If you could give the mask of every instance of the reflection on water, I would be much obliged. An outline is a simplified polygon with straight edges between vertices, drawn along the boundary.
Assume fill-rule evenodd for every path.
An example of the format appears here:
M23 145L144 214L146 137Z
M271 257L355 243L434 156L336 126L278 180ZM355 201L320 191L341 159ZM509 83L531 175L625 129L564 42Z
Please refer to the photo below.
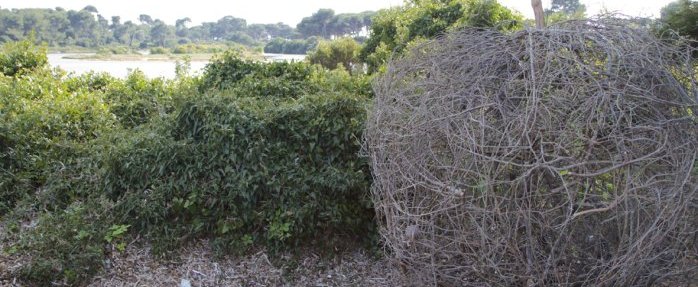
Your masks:
M71 56L84 56L90 54L63 54L57 53L55 54L48 54L48 59L51 66L58 67L69 72L80 74L91 71L98 72L106 72L116 77L125 78L130 70L139 69L147 76L152 78L156 77L175 78L175 61L149 60L117 60L67 59L64 57ZM302 61L306 55L266 54L263 57L268 61ZM191 73L196 74L200 73L209 61L191 61Z

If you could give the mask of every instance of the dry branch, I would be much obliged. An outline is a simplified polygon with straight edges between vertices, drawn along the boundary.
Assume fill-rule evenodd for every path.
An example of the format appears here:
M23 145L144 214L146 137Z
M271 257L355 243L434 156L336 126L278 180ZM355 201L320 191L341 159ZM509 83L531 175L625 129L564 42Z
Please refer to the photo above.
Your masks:
M695 280L698 179L695 165L698 149L698 95L691 47L684 43L659 41L636 21L606 18L562 23L544 30L529 29L509 34L479 29L462 30L416 47L389 65L387 72L375 83L376 98L367 126L365 141L374 174L373 195L383 239L397 266L402 266L409 281L416 285L467 286L645 286L675 280Z

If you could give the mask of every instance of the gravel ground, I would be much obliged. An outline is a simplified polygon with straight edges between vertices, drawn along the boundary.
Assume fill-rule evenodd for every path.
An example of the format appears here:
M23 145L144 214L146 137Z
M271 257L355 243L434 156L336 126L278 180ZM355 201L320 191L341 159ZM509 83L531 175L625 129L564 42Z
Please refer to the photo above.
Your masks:
M359 249L347 251L330 258L323 257L310 250L304 250L301 256L281 255L280 263L274 264L266 252L262 251L243 256L228 256L220 258L215 257L205 240L184 248L172 259L165 260L154 257L147 245L130 244L124 252L113 252L105 261L105 271L93 278L88 286L255 286L395 286L399 276L391 267L387 259L371 257L365 250ZM12 257L0 252L0 286L22 286L11 274L26 262L26 258Z
M108 259L111 266L104 275L96 277L88 286L177 286L187 282L192 286L391 286L390 282L396 275L391 273L387 259L376 259L369 256L362 250L355 250L340 254L333 259L326 259L310 251L304 252L301 257L281 256L284 263L279 266L272 263L268 255L263 250L246 256L231 256L215 259L206 242L200 242L184 249L176 260L166 261L154 259L147 247L136 248L132 246L122 253L116 253Z

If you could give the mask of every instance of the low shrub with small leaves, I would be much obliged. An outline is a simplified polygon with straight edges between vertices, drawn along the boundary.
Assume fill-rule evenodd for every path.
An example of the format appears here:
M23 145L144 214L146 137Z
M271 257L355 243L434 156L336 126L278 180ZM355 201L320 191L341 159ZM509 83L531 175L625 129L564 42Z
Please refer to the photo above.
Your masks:
M14 248L25 251L33 259L21 269L19 275L24 279L38 286L46 286L58 284L69 285L78 285L89 278L102 269L105 249L108 243L105 238L114 240L113 231L106 228L103 221L106 217L104 205L109 203L99 202L84 203L79 201L72 204L63 210L41 214L37 221L37 226L21 236L19 243ZM116 236L120 236L124 233L120 233Z
M122 252L135 235L150 241L158 254L165 254L192 239L208 237L218 252L243 252L253 246L266 246L272 251L291 250L299 245L334 246L344 239L368 243L374 239L373 209L368 194L371 179L365 160L358 156L367 105L371 96L370 77L349 75L345 70L326 71L306 63L279 63L267 64L243 60L234 52L227 52L211 63L201 78L188 76L185 63L179 65L175 80L149 79L136 70L123 80L104 74L90 73L78 76L66 76L65 72L42 66L0 76L0 224L8 228L0 237L10 254L28 256L15 275L29 285L82 285L100 271L109 252Z
M84 151L82 144L109 132L114 122L114 118L100 96L85 89L72 90L59 74L45 69L13 77L0 76L0 140L1 144L0 155L0 215L10 211L16 202L29 195L33 194L45 184L48 177L54 174L56 170L66 170L68 163L78 158Z
M46 47L33 45L34 37L32 36L22 41L14 42L9 42L3 45L0 49L0 74L7 76L14 76L29 71L45 67L48 63L48 59L46 53Z
M136 70L130 73L124 81L110 81L108 85L104 88L104 98L108 105L109 109L116 117L122 126L129 128L137 126L149 121L154 116L164 115L172 109L171 104L171 100L173 92L162 78L158 78L150 80L146 78L145 74L141 70Z
M247 86L244 79L231 89L195 97L182 105L171 122L146 129L113 154L107 166L106 190L117 203L117 212L132 220L129 224L161 240L164 234L174 240L214 235L216 246L226 250L239 250L254 242L262 243L273 248L293 246L318 234L364 236L371 232L373 211L367 195L370 179L365 161L358 156L360 140L368 97L364 95L348 95L346 91L324 91L318 94L296 95L290 93L287 98L265 97ZM166 251L172 242L161 242L160 247ZM290 74L294 73L297 66L289 65ZM304 86L312 86L311 80L307 79Z

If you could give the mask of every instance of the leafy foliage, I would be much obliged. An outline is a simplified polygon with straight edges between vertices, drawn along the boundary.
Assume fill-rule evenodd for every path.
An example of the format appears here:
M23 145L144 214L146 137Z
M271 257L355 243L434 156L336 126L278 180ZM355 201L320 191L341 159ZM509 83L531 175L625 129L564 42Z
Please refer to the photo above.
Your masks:
M336 69L340 66L349 71L353 70L355 64L359 63L358 55L361 48L360 44L351 38L342 38L331 41L321 41L316 49L306 57L312 63L319 64L328 69Z
M27 40L20 41L4 44L0 50L0 74L3 74L7 76L15 76L23 72L37 69L45 67L47 65L48 61L45 47L33 46L34 37L29 37Z
M698 3L690 0L678 0L671 3L661 9L661 16L659 20L660 26L659 33L663 34L670 30L675 32L682 36L690 38L693 40L698 40L698 25L695 24L698 22Z
M370 25L375 12L369 11L354 13L335 14L332 9L321 9L309 17L304 18L295 28L283 23L259 24L248 24L246 20L228 15L213 22L204 22L199 25L189 26L191 19L186 17L177 20L171 25L142 13L136 21L122 21L121 17L113 15L109 21L93 6L89 5L81 10L68 10L58 7L54 9L0 9L0 43L20 40L29 36L31 31L35 31L38 40L52 47L78 46L82 47L99 48L102 53L120 53L129 52L137 48L145 49L153 47L162 47L175 48L178 54L189 48L174 46L190 43L235 43L247 46L260 46L274 39L292 40L287 43L286 51L303 54L307 49L299 49L309 43L311 47L318 41L307 41L318 36L326 38L349 36L357 37ZM166 51L161 49L153 49L157 52ZM116 47L115 49L103 47Z
M366 109L371 93L369 76L353 76L343 70L328 71L308 63L259 63L241 59L235 51L223 54L209 65L201 79L186 75L186 64L181 64L176 80L148 79L138 70L122 80L103 74L67 76L59 70L38 67L10 76L0 74L0 172L0 215L11 231L0 235L12 251L29 257L18 274L30 285L64 284L80 285L101 269L106 253L122 251L135 233L151 241L156 252L165 253L193 238L207 237L220 252L243 252L253 245L267 246L273 251L309 243L329 246L348 238L368 243L374 233L373 210L368 194L371 179L364 159L358 156ZM36 224L19 227L16 222L31 222Z
M105 87L104 94L104 99L108 104L110 112L116 116L121 125L128 128L137 126L149 121L152 117L165 114L171 110L172 97L173 91L166 84L163 79L158 79L148 80L143 72L136 70L128 75L124 81L112 81Z
M151 234L163 246L170 246L172 239L214 235L218 247L233 251L243 247L243 236L275 247L295 244L316 234L332 230L364 235L370 226L371 206L366 195L369 183L365 163L357 158L365 102L359 98L340 96L308 96L280 104L262 99L242 98L224 94L194 100L185 104L177 116L175 124L164 128L156 134L147 133L135 138L112 156L107 165L106 190L119 202L117 214L123 214L137 230Z
M318 36L328 39L332 36L342 37L359 35L361 31L370 26L375 12L371 11L367 11L359 13L351 13L337 14L331 9L320 9L308 17L304 17L296 27L297 31L302 35L307 38Z
M372 228L372 209L366 193L370 184L366 163L357 157L367 99L364 95L351 95L339 86L323 90L319 85L319 79L333 78L302 63L279 63L263 64L242 60L230 53L209 66L202 82L204 87L215 87L206 94L186 100L175 113L173 121L163 122L134 135L112 152L106 165L105 188L111 197L118 202L117 210L137 230L151 234L163 249L176 243L171 238L214 236L218 247L227 250L237 250L252 242L260 242L272 247L294 245L319 233L367 234ZM169 234L169 240L161 234Z
M85 281L100 270L103 263L105 238L114 232L105 231L103 222L105 215L104 204L76 202L64 210L51 213L46 213L40 216L36 227L23 235L19 243L19 249L28 251L27 253L35 258L21 272L22 278L39 285L51 285L58 281L68 285L75 285Z
M549 13L553 13L560 12L567 14L573 14L581 12L583 13L586 9L586 7L583 3L582 5L579 0L552 0L550 9L545 12Z
M290 54L306 54L310 50L316 47L318 43L317 37L310 37L303 40L288 40L280 38L276 38L267 43L264 48L264 53Z
M374 17L370 30L370 35L361 52L360 58L369 65L369 69L373 71L384 65L393 53L400 54L410 43L435 37L447 31L461 27L496 27L501 30L512 30L520 28L523 17L493 0L477 0L473 1L465 0L442 1L438 0L425 0L423 1L408 1L405 6L382 10Z
M12 209L15 203L43 185L51 175L58 175L57 170L66 171L65 165L84 151L81 144L96 138L109 130L113 125L113 117L101 97L93 92L87 87L76 88L75 84L79 82L95 84L89 80L64 80L62 75L44 68L31 71L24 71L14 77L0 76L0 118L0 140L2 144L0 151L0 215ZM30 45L29 50L35 49Z
M586 6L578 1L580 0L553 0L551 4L551 8L545 10L545 19L548 24L556 23L573 19L583 19L586 15Z
M221 55L206 67L199 90L203 91L212 89L217 90L236 89L237 93L248 96L252 95L266 97L290 97L297 98L306 93L315 91L314 85L308 81L314 71L311 66L300 62L291 63L285 62L278 62L262 65L251 60L246 60L239 57L239 53L230 51Z

